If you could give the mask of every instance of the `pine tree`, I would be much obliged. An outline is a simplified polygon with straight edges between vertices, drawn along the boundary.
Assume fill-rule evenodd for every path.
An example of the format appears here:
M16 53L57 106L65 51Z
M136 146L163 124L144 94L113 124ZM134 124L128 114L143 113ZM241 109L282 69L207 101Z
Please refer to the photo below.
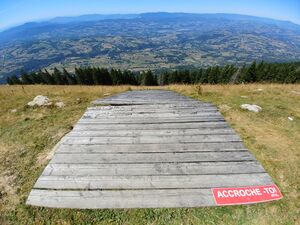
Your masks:
M143 73L142 84L143 85L148 86L152 86L157 85L157 81L155 76L153 74L151 70L147 70L149 71Z
M104 85L112 85L112 79L110 74L108 70L109 69L101 68L99 69L98 67L101 78L101 83Z
M75 77L77 84L83 85L85 83L84 78L84 73L82 69L83 68L75 68Z
M33 82L30 77L30 76L26 71L22 70L21 73L21 77L20 75L21 79L21 83L26 85L29 84L33 84Z
M99 69L100 68L93 68L92 72L93 82L95 85L99 85L103 84L101 78L101 73Z
M84 84L89 85L93 85L95 84L93 80L93 69L91 67L87 67L86 69L85 67L84 74Z
M191 82L190 72L189 70L185 70L181 72L180 76L181 80L180 78L180 83L186 84L190 84Z
M75 76L70 74L64 67L63 69L63 76L65 80L66 81L64 81L66 85L74 85L76 84L76 80Z
M262 61L257 65L256 72L256 81L259 82L264 80L265 70L265 63L266 62Z
M19 78L15 75L11 77L11 79L14 85L15 84L21 84L21 82Z
M252 83L257 81L257 76L256 65L256 61L254 61L247 69L244 75L243 80L244 82L248 83Z
M203 84L208 83L208 76L210 72L211 68L209 66L209 68L205 70L202 72L202 76L201 76L199 81Z
M41 80L41 83L44 84L48 84L48 82L46 76L45 76L43 71L41 70L40 69L37 73L37 76L39 76Z
M284 82L287 83L299 83L300 81L300 67L298 68L297 68L290 73L289 76L286 77Z
M62 75L61 71L59 71L55 66L53 73L53 75L52 75L54 79L56 85L63 85L64 83L63 78L62 80Z
M7 77L6 80L7 84L12 85L16 84L12 81L12 77Z
M209 71L207 78L207 80L209 84L214 84L218 83L218 78L220 71L219 72L219 67L212 67Z
M45 80L47 81L47 85L48 84L54 85L55 83L55 81L53 75L50 74L47 69L45 69L43 75L44 73Z

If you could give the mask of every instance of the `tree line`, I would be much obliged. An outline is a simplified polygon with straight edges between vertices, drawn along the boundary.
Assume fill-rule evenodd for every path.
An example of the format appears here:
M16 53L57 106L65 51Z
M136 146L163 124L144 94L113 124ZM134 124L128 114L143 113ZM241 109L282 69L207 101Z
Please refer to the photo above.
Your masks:
M252 83L257 82L280 83L300 83L300 62L282 63L267 63L263 61L258 63L255 60L253 63L247 66L239 67L232 65L227 65L222 67L218 66L213 66L206 68L179 70L168 70L161 72L154 72L150 70L141 72L135 72L128 70L111 69L96 67L75 68L75 73L69 73L66 69L58 70L56 67L51 74L48 70L40 70L36 72L31 72L21 71L19 76L14 75L7 78L7 83L11 85L20 84L24 85L31 84L64 85L136 85L147 85L149 86L175 84L215 84L238 83Z

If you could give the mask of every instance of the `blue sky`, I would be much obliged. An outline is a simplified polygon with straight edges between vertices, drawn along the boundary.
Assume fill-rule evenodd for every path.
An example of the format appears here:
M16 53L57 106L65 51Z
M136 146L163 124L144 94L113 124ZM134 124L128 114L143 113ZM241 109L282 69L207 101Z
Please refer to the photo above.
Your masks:
M71 16L95 13L102 14L125 13L156 12L182 12L205 13L234 13L258 16L267 17L276 19L287 20L300 24L300 0L146 0L61 0L0 0L0 29L2 29L26 22L46 19L61 16Z

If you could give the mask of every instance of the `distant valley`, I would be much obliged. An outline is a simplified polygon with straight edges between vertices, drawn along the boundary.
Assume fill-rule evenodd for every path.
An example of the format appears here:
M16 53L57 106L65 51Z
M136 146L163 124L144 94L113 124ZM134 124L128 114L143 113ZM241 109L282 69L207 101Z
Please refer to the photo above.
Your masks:
M125 69L137 71L149 69L154 70L206 67L212 65L221 65L228 64L241 65L257 60L264 60L270 62L300 61L300 26L289 22L249 16L226 14L195 14L173 13L148 13L144 14L114 15L90 15L75 17L63 17L37 23L29 23L4 31L0 33L0 54L1 58L0 71L0 83L4 83L8 75L19 74L22 69L35 71L41 68L48 68L48 69L65 67L72 72L75 67L94 66Z

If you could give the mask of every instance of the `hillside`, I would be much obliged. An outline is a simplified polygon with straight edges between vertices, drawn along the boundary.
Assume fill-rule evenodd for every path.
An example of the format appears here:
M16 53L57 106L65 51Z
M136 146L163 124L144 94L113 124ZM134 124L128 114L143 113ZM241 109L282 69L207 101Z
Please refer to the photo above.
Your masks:
M241 85L203 85L200 93L199 86L187 85L179 85L165 86L164 89L174 90L178 92L206 102L211 102L218 107L228 123L239 133L245 144L272 177L282 192L284 198L277 202L240 206L204 208L153 209L107 210L77 210L42 208L26 206L25 202L29 192L47 164L53 153L51 149L65 134L69 132L93 100L105 96L129 90L151 89L154 87L118 86L47 86L41 85L23 86L0 86L0 183L0 224L84 224L90 221L95 224L239 224L296 224L299 219L299 160L300 130L300 85L264 84L246 84ZM64 101L65 108L50 107L40 107L30 108L25 105L37 95L46 95L54 102ZM259 113L248 112L241 109L240 105L245 103L256 104L264 109Z
M98 66L137 70L151 69L155 70L167 68L190 68L202 66L231 64L240 65L257 60L264 60L272 62L293 61L300 59L300 26L289 22L248 16L227 14L195 14L173 13L147 13L145 14L113 15L89 15L77 17L62 17L39 23L29 23L4 31L0 33L0 53L2 61L0 65L0 83L5 81L6 76L17 73L22 69L29 70L37 70L41 68L65 67L71 71L77 66Z

